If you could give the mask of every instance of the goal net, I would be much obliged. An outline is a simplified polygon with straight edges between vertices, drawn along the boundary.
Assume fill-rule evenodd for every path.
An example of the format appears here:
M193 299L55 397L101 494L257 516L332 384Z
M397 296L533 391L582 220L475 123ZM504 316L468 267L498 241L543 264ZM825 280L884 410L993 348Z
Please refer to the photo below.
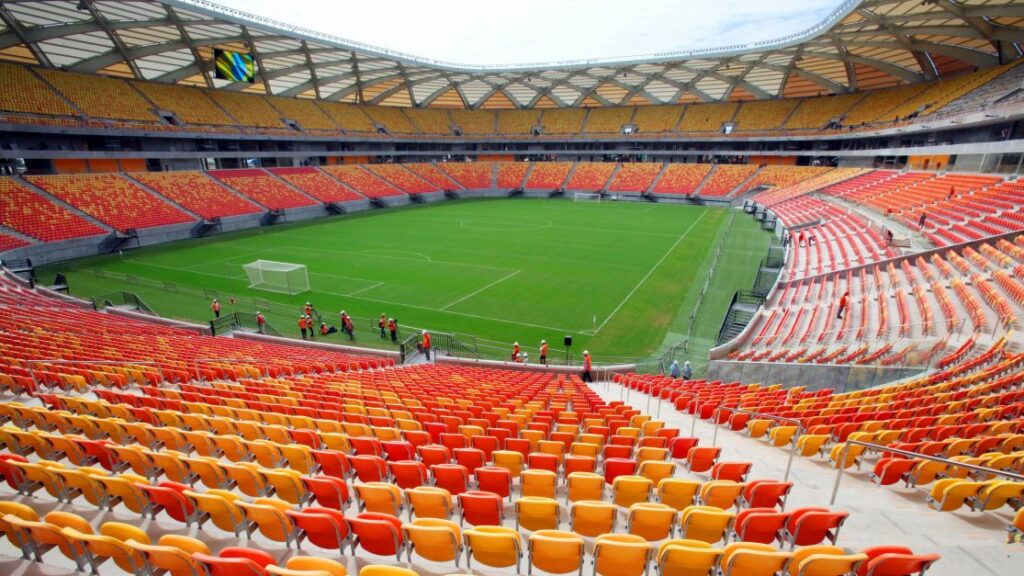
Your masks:
M264 260L259 260L242 265L249 279L249 287L274 292L289 294L298 294L309 290L308 273L305 265Z
M595 202L600 203L602 196L600 193L574 192L573 195L574 202Z

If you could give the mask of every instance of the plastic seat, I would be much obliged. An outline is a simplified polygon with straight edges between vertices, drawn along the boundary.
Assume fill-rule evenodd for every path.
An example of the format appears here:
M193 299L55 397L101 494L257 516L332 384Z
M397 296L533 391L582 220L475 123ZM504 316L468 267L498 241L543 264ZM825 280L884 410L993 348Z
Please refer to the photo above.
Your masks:
M705 472L711 470L719 457L722 449L718 447L694 447L687 453L686 462L686 469L690 472Z
M451 451L456 464L461 465L467 469L470 474L474 474L477 469L486 465L487 461L485 453L481 450L473 448L458 448Z
M565 476L569 475L576 472L581 472L594 473L597 467L597 461L596 457L587 455L568 455L563 460L563 472Z
M486 566L498 568L516 567L516 574L520 573L520 562L522 558L522 545L520 533L512 528L497 526L478 526L464 531L467 565L467 572L471 569L474 560Z
M584 553L584 543L583 538L574 533L555 530L541 530L529 535L529 563L528 574L532 574L532 567L537 568L551 574L565 574L573 572L577 572L582 576Z
M656 485L664 479L672 478L676 471L676 463L669 461L657 461L649 460L641 463L639 467L638 475L648 478Z
M587 537L595 537L602 534L614 532L617 515L617 507L613 504L595 500L582 500L574 503L570 510L570 530Z
M513 479L510 471L506 468L495 466L485 466L477 469L475 473L477 482L477 488L482 491L493 492L504 498L511 498Z
M469 471L466 467L459 464L438 464L430 467L430 472L433 477L435 486L443 488L455 496L469 490Z
M462 549L462 534L460 528L453 522L447 520L430 518L422 518L409 523L402 524L402 528L408 543L407 561L412 562L412 554L414 550L419 556L435 562L454 562L457 568L459 564L459 559Z
M954 478L944 478L934 483L927 501L933 509L944 512L957 510L970 500L976 498L980 490L985 487L984 483L967 481Z
M446 446L434 444L418 446L417 451L420 457L420 461L429 468L434 465L441 464L447 464L451 462L451 452Z
M616 505L627 508L637 503L649 501L653 486L653 482L649 479L639 476L626 475L617 477L613 483L612 487L613 501Z
M321 573L331 576L347 576L348 572L344 565L336 561L330 559L311 556L295 556L288 559L286 563L285 569L296 572L307 573L302 576L314 576L308 573L317 573L317 576L323 576ZM278 573L279 567L269 565L265 567L269 574L276 576L285 576Z
M221 490L210 490L202 493L191 491L183 491L184 496L190 499L194 506L199 512L199 525L201 529L207 518L222 530L233 533L237 536L244 532L247 526L245 511L238 507L235 503L241 498L232 492Z
M345 544L349 542L350 531L344 516L340 511L328 508L314 507L310 507L300 510L285 510L284 513L299 531L297 545L305 539L321 549L344 551Z
M163 511L176 521L189 525L196 520L195 508L192 503L184 494L190 487L172 482L163 482L155 486L143 484L137 484L138 488L147 495L150 505L149 509L152 517L155 518L159 512Z
M395 556L396 561L400 561L400 555L403 548L404 540L401 521L397 518L387 514L366 512L354 517L347 518L352 534L355 538L352 543L353 555L357 547L361 547L369 553L380 556Z
M208 555L212 555L208 547L200 541L188 537L172 535L165 535L154 545L128 540L126 544L145 557L147 567L151 570L167 571L173 576L202 576L206 573L201 562L194 557L196 553Z
M415 571L403 568L384 565L367 565L362 568L359 573L359 576L420 576Z
M694 504L697 494L702 484L698 481L676 478L666 478L657 483L657 498L659 502L670 506L680 511Z
M715 480L729 480L740 483L745 482L752 466L752 462L718 462L711 468L711 478Z
M536 496L554 499L558 477L556 473L548 470L529 469L522 472L520 479L520 484L522 495L527 497L532 496Z
M736 516L733 531L737 540L742 541L772 544L777 540L783 540L783 533L789 514L780 512L773 508L749 508L740 511Z
M428 469L423 463L413 460L402 460L398 461L388 461L388 468L394 483L403 489L407 489L425 485L428 480Z
M742 505L746 507L759 508L777 508L784 511L788 495L793 486L793 482L780 482L772 480L756 480L747 483L742 494Z
M385 460L379 456L367 454L358 454L347 458L359 482L380 482L387 480L387 466Z
M717 569L723 550L718 548L713 548L707 542L687 539L667 540L659 546L657 557L658 572L660 576L705 576Z
M722 576L773 576L777 573L785 570L792 557L792 553L779 551L769 545L743 542L729 544L725 547L720 561Z
M835 544L842 526L850 513L843 511L833 512L825 508L809 507L792 510L786 524L786 539L791 547L800 546L817 545L827 540Z
M194 553L192 557L203 566L208 576L267 576L264 567L250 557L240 555L236 556L231 553L225 555L223 550L218 557L201 553ZM260 552L254 550L240 549L234 549L246 552ZM269 559L273 562L273 556Z
M245 511L246 517L250 524L247 530L247 535L258 529L261 534L271 540L285 543L288 548L295 542L296 536L295 528L291 520L284 512L293 509L290 504L281 500L269 498L258 498L250 503L239 500L234 503Z
M607 484L612 484L617 477L622 476L631 476L635 474L637 469L638 464L634 460L623 458L606 458L604 461L604 477Z
M62 532L69 538L78 542L88 553L86 557L93 573L98 573L98 569L106 560L111 560L121 569L130 574L142 574L146 571L145 558L139 551L126 544L127 540L134 540L145 544L149 544L149 539L145 532L136 527L116 522L108 522L100 527L100 534L90 534L81 532L73 528L63 528Z
M639 576L646 574L652 551L651 545L641 537L627 534L606 534L596 537L593 555L594 573L604 576Z
M397 485L384 482L370 482L355 485L356 494L358 498L360 511L365 511L400 516L403 506L402 490Z
M561 458L557 455L548 453L532 452L527 457L527 468L534 470L546 470L557 474L561 463Z
M320 506L340 510L346 508L351 500L347 483L343 480L333 476L320 475L315 477L304 476L300 478L308 495Z
M525 462L525 456L519 452L510 450L497 450L492 453L492 462L493 466L504 468L510 472L513 478L518 478L524 468Z
M603 476L595 473L583 472L573 472L567 476L567 487L566 502L574 502L584 500L602 500L604 495L605 483Z
M450 493L442 488L423 486L407 489L405 493L409 508L409 518L437 518L447 520L451 518L453 511L452 497Z
M517 529L522 528L531 531L543 530L548 529L553 530L558 528L560 515L560 508L558 502L552 498L533 496L525 496L515 500L516 524Z
M863 549L862 551L868 558L857 570L857 576L897 576L922 575L937 561L942 557L938 554L914 554L910 548L899 546L878 546Z
M860 565L868 559L867 554L846 554L842 548L830 546L808 546L793 552L793 557L788 569L790 576L843 576L854 573Z
M668 448L669 454L673 459L680 460L685 460L691 449L695 447L700 443L700 439L689 436L679 436L668 441Z
M627 522L627 531L631 534L639 536L648 541L655 541L664 539L670 536L676 521L677 511L673 508L664 504L656 503L642 502L634 504L630 507Z
M386 459L390 462L406 460L415 460L416 454L415 447L409 442L398 440L387 441L381 442Z
M86 559L81 545L64 531L68 527L82 533L92 534L92 528L84 519L72 514L56 512L50 512L42 521L25 519L9 514L3 518L9 535L14 534L12 541L16 542L26 559L33 558L38 562L44 562L44 555L49 551L56 548L66 557L74 561L79 570L85 570Z
M480 491L468 491L458 495L460 514L460 526L467 522L473 526L488 525L500 526L503 520L504 508L501 497L493 493Z
M971 504L972 509L981 511L990 510L997 510L1011 502L1020 504L1024 499L1024 482L994 481L990 481L979 491L977 496Z
M743 491L745 485L728 480L713 480L702 484L698 499L702 505L716 507L726 510L735 506Z
M711 544L721 541L727 541L728 536L734 520L735 514L723 510L719 508L707 506L692 506L683 510L680 515L681 536L685 539L701 541Z
M309 497L306 486L302 480L303 477L300 472L287 468L280 468L275 470L265 469L260 469L259 472L263 477L268 485L272 487L274 495L279 499L296 505L303 504Z

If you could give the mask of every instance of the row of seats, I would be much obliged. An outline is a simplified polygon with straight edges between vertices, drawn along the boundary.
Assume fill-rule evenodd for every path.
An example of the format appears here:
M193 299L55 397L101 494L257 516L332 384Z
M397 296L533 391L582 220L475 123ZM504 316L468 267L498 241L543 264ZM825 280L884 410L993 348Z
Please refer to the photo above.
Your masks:
M259 169L241 169L237 170L216 170L208 173L233 189L272 210L282 210L316 205L314 201L295 190L271 174Z
M346 187L326 173L313 167L284 167L268 169L270 172L306 194L324 203L357 201L364 200L362 196Z
M71 211L41 196L16 179L5 177L0 179L0 224L19 232L45 242L57 241L103 234L107 231Z
M233 194L203 172L134 172L131 177L153 190L205 219L263 212L261 207L241 196Z

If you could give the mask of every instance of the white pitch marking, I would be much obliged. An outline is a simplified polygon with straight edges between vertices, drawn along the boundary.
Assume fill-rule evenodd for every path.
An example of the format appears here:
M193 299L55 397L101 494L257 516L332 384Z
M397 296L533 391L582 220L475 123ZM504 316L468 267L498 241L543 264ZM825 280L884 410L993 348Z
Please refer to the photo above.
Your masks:
M520 273L522 270L516 270L499 279L488 284L451 302L440 309L440 311L445 311L450 307L480 293L487 289L492 287Z
M369 286L356 290L352 292L348 293L348 296L352 296L377 287L381 286L385 284L384 282L376 282Z
M708 212L704 211L690 226L673 244L626 296L595 330L595 334L601 330L606 324L621 308L646 281L653 273L675 249L679 244L692 230Z

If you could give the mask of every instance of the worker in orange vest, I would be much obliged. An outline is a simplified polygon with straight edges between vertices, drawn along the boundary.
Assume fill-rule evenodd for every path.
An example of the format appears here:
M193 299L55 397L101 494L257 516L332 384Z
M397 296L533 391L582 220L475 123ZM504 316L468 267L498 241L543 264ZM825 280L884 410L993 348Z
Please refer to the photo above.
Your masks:
M307 316L311 316L311 315L313 311L313 307L310 302L306 302L304 306L304 314Z
M842 319L844 312L848 305L849 291L846 291L840 299L838 308L837 319Z
M539 360L542 365L547 365L548 343L547 345L546 340L541 340L540 352L539 356Z
M390 334L391 340L394 344L398 342L397 337L397 323L392 317L388 322L388 329Z
M264 334L266 321L264 317L259 310L256 313L256 321L259 334Z
M306 315L300 315L298 322L298 326L300 330L303 340L307 339L307 332Z
M382 313L379 320L378 324L380 332L380 336L382 339L386 339L387 318L386 314Z
M211 303L210 307L216 318L220 318L220 314L221 306L218 300L214 298Z
M515 362L519 360L521 349L519 343L515 341L513 349L511 356L512 361Z
M585 382L592 382L591 373L592 365L591 357L588 350L583 352L583 365L582 380Z
M422 334L422 338L421 347L423 352L425 356L428 361L430 360L431 340L430 333L423 329Z

